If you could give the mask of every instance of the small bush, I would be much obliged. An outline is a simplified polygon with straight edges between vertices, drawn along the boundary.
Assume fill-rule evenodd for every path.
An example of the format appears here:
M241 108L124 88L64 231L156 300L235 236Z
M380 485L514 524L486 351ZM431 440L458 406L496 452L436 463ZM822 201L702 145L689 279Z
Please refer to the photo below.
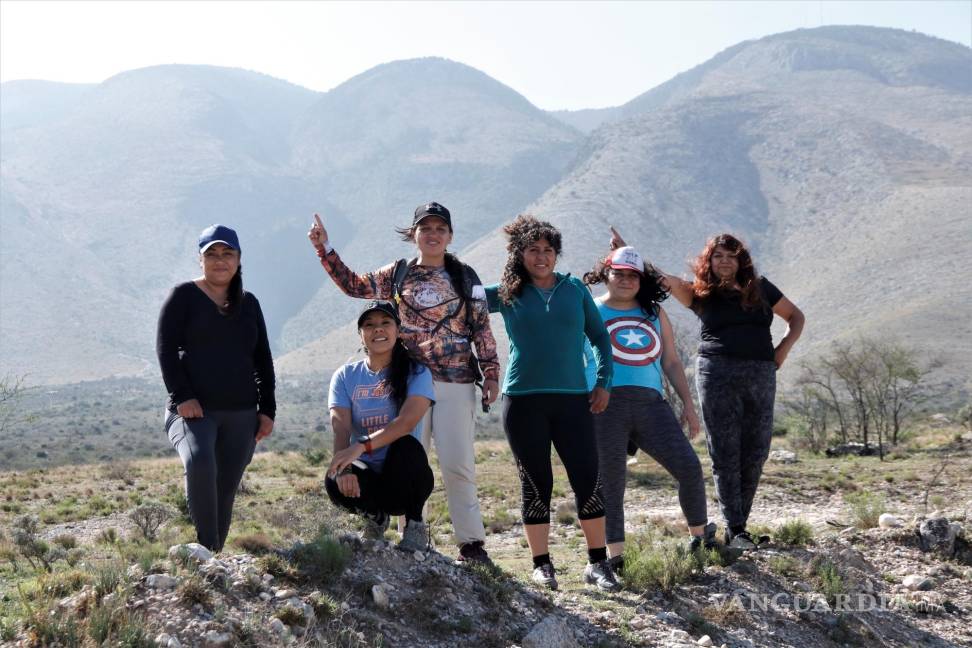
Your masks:
M82 636L78 623L72 618L66 617L61 614L42 612L38 611L30 615L26 621L28 633L33 638L33 645L48 646L58 645L66 647L81 647Z
M798 577L802 572L801 566L794 558L787 556L774 556L769 559L768 564L770 571L782 577Z
M492 518L487 521L486 528L491 534L501 533L510 529L516 524L517 518L505 509L500 509L493 514Z
M190 607L197 604L208 610L212 608L212 598L210 590L204 580L197 576L188 579L183 582L179 588L178 593L179 600L184 604Z
M794 519L785 522L779 526L774 535L774 540L781 544L792 546L804 546L813 542L813 530L809 523L801 519Z
M323 447L307 449L303 452L303 456L310 466L320 466L330 462L331 456L331 452Z
M233 544L242 550L248 553L259 556L267 553L273 549L273 543L269 536L263 533L255 533L253 534L238 536L233 540Z
M322 621L327 621L334 617L340 608L338 602L327 594L321 594L310 598L309 602L313 609L317 618Z
M61 598L74 593L82 589L90 580L90 576L86 573L75 569L70 570L50 575L42 580L42 586L44 593L53 598Z
M702 551L690 553L684 543L678 540L663 540L648 532L636 536L626 545L624 555L624 581L625 587L634 591L642 591L659 588L667 592L702 571L707 564L718 562L718 558L712 554L716 551L706 552Z
M100 543L109 545L117 543L118 539L118 533L116 529L112 527L107 528L102 530L98 537Z
M94 587L97 598L100 600L105 596L116 591L125 581L125 575L122 567L116 563L106 563L96 568L94 572Z
M555 517L557 522L564 525L571 525L575 523L576 519L576 504L572 502L561 502L556 509Z
M275 578L293 579L295 575L294 569L286 560L276 553L268 553L257 559L257 565L260 570L271 575Z
M846 594L846 587L843 578L835 564L829 560L824 559L817 562L814 566L814 572L820 591L832 607L835 603L838 595Z
M174 516L174 512L167 506L158 502L147 502L135 508L129 515L130 518L146 540L153 541L156 539L158 530L162 523Z
M66 550L74 549L77 545L77 539L73 535L65 533L57 535L52 541Z
M350 557L350 549L334 538L326 527L321 527L316 535L309 543L296 545L292 552L292 561L301 577L312 582L319 582L336 578L344 569Z
M852 521L857 528L866 529L878 527L879 516L884 512L886 504L884 496L872 491L860 491L853 493L845 494L843 500L848 505L852 517Z
M304 626L308 622L303 610L287 605L277 610L274 616L288 626Z

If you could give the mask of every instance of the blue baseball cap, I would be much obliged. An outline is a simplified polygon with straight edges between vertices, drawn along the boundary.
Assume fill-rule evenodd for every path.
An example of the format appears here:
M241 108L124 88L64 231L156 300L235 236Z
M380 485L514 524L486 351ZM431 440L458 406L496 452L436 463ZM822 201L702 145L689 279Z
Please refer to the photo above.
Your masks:
M214 224L202 231L198 240L200 254L204 252L215 243L222 243L233 249L239 251L241 250L238 236L234 230L222 225Z

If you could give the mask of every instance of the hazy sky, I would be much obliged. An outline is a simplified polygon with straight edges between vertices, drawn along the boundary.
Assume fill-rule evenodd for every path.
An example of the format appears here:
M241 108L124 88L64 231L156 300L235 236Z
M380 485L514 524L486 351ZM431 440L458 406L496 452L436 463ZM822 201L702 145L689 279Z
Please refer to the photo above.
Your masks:
M99 82L124 70L165 63L200 63L245 68L269 74L315 90L327 90L381 62L425 56L441 56L471 65L509 85L542 109L572 109L618 105L740 41L779 32L825 24L862 24L915 30L972 47L972 0L901 2L868 1L698 2L355 2L47 2L0 0L0 81L29 78L73 82Z

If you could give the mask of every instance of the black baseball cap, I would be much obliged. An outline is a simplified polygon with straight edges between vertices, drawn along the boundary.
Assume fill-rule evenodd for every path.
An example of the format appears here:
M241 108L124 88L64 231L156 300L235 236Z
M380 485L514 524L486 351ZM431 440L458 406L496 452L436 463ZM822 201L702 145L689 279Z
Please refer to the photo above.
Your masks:
M419 206L415 209L413 221L412 225L414 226L427 217L436 217L442 219L452 230L451 215L447 208L436 202L430 202Z
M360 330L363 321L369 313L379 311L387 314L393 318L398 326L401 324L397 309L394 303L386 300L372 300L367 303L359 315L357 322L357 326Z

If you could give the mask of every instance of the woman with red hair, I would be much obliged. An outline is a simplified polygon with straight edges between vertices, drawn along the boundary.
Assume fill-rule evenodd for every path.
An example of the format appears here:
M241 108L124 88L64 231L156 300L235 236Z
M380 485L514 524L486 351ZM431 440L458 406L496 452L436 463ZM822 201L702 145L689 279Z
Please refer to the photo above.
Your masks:
M805 321L804 314L768 279L757 274L750 253L740 240L729 234L720 234L710 239L693 264L694 281L690 282L671 275L664 275L663 284L678 301L695 313L701 321L701 340L698 351L696 379L715 484L726 526L725 539L730 547L743 550L755 549L759 543L745 530L763 467L769 453L772 431L777 372L801 334ZM788 323L787 333L774 348L770 329L775 314ZM624 240L612 229L612 249L625 245Z

